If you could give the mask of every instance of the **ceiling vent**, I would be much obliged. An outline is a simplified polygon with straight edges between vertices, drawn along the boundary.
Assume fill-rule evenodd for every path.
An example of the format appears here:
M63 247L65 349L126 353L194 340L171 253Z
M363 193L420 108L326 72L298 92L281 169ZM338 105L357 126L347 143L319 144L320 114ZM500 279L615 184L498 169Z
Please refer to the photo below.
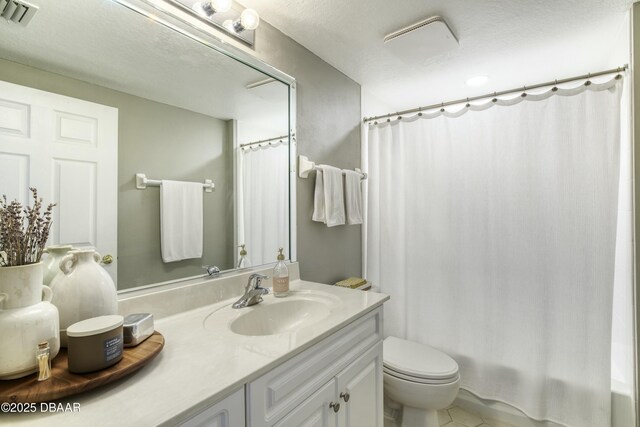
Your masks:
M401 58L414 61L418 58L427 58L439 55L458 48L459 42L444 19L438 16L434 16L389 34L384 39L385 46L392 48L394 53Z
M0 0L0 16L10 22L25 26L29 23L38 10L38 7L22 1L16 0Z

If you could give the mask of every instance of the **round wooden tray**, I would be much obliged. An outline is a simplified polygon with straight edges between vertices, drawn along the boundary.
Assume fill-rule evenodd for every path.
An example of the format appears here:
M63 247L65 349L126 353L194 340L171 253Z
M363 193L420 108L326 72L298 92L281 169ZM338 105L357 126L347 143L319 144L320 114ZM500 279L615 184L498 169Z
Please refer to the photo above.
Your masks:
M158 332L154 332L150 337L136 347L124 348L123 358L116 364L106 369L86 374L72 374L68 370L67 348L61 348L59 354L52 360L52 377L44 381L37 381L37 375L33 374L19 379L0 381L0 402L32 403L47 402L78 394L112 382L136 371L151 361L162 349L164 345L164 336Z

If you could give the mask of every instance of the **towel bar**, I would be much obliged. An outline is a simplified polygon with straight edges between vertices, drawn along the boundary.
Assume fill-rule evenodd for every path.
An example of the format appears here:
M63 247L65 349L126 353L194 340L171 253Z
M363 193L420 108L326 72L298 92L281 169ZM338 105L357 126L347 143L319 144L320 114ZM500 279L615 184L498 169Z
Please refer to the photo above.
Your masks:
M309 160L307 156L300 155L299 158L298 173L300 178L308 178L309 172L313 170L318 170L319 168L315 163ZM361 180L367 180L367 173L362 172L360 168L355 168L355 171L362 175Z
M136 181L136 188L141 190L150 187L157 187L161 186L161 180L148 179L144 173L136 173L135 177ZM205 179L202 185L205 192L209 193L213 191L216 185L209 179Z

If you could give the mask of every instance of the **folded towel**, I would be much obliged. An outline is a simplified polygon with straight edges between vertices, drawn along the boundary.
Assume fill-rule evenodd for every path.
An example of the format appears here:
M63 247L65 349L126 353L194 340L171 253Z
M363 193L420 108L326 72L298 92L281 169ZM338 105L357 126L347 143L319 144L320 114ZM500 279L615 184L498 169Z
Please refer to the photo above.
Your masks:
M160 193L161 217L161 245L162 259L165 263L194 258L201 258L203 250L203 188L201 183L182 182L162 180Z
M361 174L351 170L345 170L345 184L346 202L347 224L363 224L361 181Z
M320 165L322 172L324 192L324 199L325 221L327 226L331 227L345 224L344 192L343 187L343 175L342 170L331 166L324 165Z
M326 223L324 200L324 184L322 169L318 169L316 174L316 178L314 196L314 212L313 210L312 220L319 222Z

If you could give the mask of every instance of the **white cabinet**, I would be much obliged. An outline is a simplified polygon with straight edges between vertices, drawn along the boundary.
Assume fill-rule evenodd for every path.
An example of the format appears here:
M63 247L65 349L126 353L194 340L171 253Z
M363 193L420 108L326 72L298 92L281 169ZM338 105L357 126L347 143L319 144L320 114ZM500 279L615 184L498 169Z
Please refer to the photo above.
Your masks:
M376 309L254 381L246 385L247 427L287 427L310 426L365 427L383 427L382 329L382 309Z
M383 425L383 406L382 343L378 343L341 372L336 377L337 394L340 399L341 406L338 412L338 426L343 427L370 427Z
M245 417L244 390L240 389L231 395L212 406L190 419L180 425L180 427L245 427Z
M332 404L335 405L335 380L333 380L314 393L300 405L288 414L280 421L275 424L275 427L286 427L290 426L311 427L335 427L337 419Z
M366 314L248 384L242 389L183 423L182 427L383 427L382 322L382 308L380 307Z

